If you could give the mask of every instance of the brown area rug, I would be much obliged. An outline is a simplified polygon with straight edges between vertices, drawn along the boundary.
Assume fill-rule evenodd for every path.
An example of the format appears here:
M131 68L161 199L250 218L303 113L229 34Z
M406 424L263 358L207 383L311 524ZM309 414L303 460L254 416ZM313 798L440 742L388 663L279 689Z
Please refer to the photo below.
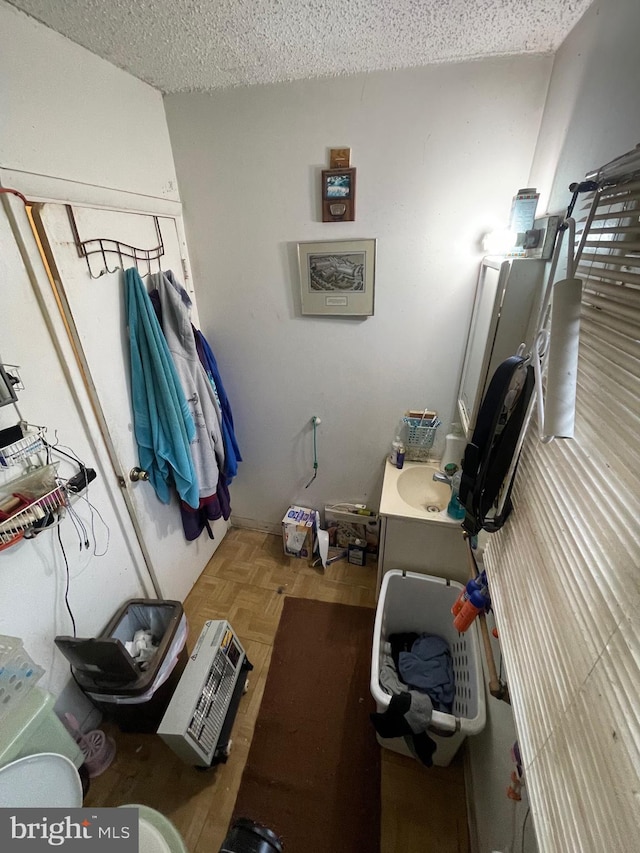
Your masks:
M377 853L380 848L380 749L368 714L376 709L369 690L372 633L375 613L374 609L287 597L279 624L265 689L248 758L234 810L234 818L246 817L266 825L282 838L286 853Z

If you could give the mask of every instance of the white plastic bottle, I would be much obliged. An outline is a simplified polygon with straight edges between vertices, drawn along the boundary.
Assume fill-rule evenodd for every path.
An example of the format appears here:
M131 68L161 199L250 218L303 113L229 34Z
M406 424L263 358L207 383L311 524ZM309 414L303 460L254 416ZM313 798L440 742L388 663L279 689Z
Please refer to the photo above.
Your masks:
M404 423L401 419L396 429L395 437L391 445L391 452L389 458L392 465L397 466L398 464L398 453L400 452L404 453L405 446L404 435L406 431Z
M443 471L447 464L453 463L459 467L464 454L467 442L466 438L459 423L452 423L451 428L451 432L445 437L445 448L441 463L441 468Z

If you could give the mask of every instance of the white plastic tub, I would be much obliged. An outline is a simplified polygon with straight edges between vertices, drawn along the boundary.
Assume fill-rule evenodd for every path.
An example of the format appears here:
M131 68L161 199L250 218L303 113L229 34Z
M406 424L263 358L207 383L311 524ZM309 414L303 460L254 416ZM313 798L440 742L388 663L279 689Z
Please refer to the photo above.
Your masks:
M450 609L463 587L459 583L436 577L397 570L392 570L384 575L377 607L373 641L370 689L379 713L385 712L392 698L381 685L379 677L384 645L392 634L402 632L428 633L441 636L448 642L452 652L455 680L455 697L452 714L434 711L429 736L438 744L433 756L434 765L446 766L450 763L466 736L480 733L485 726L486 710L479 641L475 622L466 633L460 634L453 626L453 618ZM388 739L378 737L381 746L414 758L402 737Z

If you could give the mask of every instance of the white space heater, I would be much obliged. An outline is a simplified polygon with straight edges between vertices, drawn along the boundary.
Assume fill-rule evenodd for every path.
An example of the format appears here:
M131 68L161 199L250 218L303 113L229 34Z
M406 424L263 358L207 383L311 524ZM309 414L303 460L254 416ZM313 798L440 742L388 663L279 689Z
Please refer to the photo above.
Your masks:
M157 733L177 755L187 763L202 767L208 767L226 760L229 754L231 730L246 683L247 673L253 668L231 626L225 620L209 620L204 626L161 722Z

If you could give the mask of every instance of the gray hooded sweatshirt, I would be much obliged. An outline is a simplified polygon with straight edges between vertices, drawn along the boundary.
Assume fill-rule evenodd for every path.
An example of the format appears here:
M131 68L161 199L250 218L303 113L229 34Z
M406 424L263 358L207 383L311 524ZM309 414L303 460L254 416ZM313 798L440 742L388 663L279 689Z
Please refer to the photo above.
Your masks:
M221 413L211 384L198 356L189 312L191 301L186 291L179 283L171 271L151 275L151 286L158 290L162 312L162 323L164 334L196 428L196 435L190 446L195 470L198 478L200 499L216 493L220 471L224 465L224 450L221 429Z

